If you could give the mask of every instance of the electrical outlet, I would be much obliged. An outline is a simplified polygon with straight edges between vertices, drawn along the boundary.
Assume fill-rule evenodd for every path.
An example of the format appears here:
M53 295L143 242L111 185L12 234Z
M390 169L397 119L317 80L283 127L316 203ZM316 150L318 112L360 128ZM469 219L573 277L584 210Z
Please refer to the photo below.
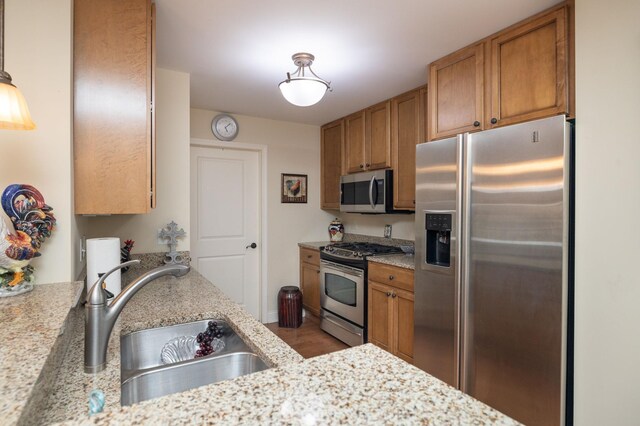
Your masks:
M387 238L391 238L392 232L392 225L388 224L384 226L384 237Z
M86 236L82 236L80 237L79 254L79 259L80 263L84 262L86 258Z

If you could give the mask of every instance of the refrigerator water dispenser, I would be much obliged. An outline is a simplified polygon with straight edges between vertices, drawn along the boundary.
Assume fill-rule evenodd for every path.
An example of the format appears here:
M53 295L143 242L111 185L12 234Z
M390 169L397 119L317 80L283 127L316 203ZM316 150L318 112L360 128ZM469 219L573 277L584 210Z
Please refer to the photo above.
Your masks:
M452 224L452 213L425 213L426 245L426 263L433 265L444 267L450 267L451 234Z

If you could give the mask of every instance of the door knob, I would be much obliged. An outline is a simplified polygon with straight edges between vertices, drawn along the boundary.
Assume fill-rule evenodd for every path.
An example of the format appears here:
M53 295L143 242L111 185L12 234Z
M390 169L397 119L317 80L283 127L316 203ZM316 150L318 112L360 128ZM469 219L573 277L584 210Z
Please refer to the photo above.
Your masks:
M258 246L257 245L254 241L254 243L251 243L251 245L247 245L246 248L247 249L252 248L250 249L254 249Z

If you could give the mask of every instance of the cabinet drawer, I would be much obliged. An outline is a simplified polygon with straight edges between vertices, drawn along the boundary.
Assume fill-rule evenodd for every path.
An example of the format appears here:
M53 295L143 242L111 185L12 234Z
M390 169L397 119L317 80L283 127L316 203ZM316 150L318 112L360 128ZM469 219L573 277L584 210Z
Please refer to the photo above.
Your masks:
M311 264L319 267L320 263L320 254L319 250L315 250L303 248L300 248L300 258L302 262L310 263Z
M373 262L369 262L368 267L368 278L373 281L391 286L412 292L414 291L414 274L412 270Z

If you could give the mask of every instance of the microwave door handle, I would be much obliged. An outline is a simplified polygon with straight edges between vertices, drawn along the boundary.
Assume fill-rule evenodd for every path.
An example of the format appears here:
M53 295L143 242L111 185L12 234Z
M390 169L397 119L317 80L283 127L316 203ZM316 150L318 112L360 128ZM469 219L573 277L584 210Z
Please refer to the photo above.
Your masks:
M370 181L369 188L369 197L370 205L372 209L375 209L375 206L376 202L374 200L373 195L373 191L374 185L376 182L375 176L373 176ZM376 187L377 190L377 185L375 185Z

